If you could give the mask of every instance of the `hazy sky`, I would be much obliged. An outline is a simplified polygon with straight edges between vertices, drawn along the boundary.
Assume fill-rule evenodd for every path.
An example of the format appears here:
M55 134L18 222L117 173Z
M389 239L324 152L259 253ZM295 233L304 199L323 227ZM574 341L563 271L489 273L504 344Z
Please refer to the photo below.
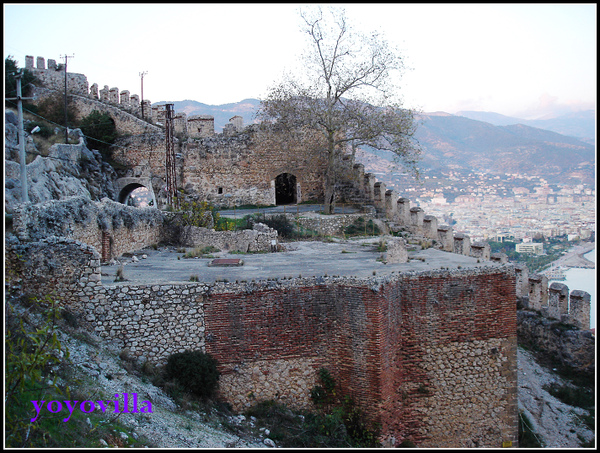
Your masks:
M90 84L106 85L140 95L140 72L147 71L144 80L144 98L154 102L190 99L209 104L221 104L262 97L287 69L293 71L305 41L300 29L299 4L44 4L16 5L4 4L4 56L12 55L24 68L26 54L61 61L61 56L75 54L68 62L68 71L85 74ZM438 111L483 110L532 119L553 112L596 108L596 4L364 4L334 4L345 8L348 19L359 29L380 31L400 49L409 68L401 82L404 105L428 112Z

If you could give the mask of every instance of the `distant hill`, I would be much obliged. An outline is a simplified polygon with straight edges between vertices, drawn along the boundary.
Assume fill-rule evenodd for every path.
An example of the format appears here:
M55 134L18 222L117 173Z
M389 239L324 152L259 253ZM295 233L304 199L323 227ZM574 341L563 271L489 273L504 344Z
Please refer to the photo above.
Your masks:
M577 138L576 133L593 139L595 135L595 111L587 111L547 120L527 121L490 112L463 112L459 115L453 115L443 112L425 113L420 116L420 124L416 136L423 149L421 168L435 170L452 168L464 171L486 171L492 173L524 173L541 176L552 182L569 182L578 181L593 183L595 175L595 146ZM173 101L175 111L191 115L202 114L215 116L215 131L220 132L229 119L235 115L243 116L245 125L255 122L254 116L260 104L258 99L245 99L240 102L220 105L210 105L191 100ZM553 129L572 131L567 136ZM388 159L390 154L378 156Z
M256 99L245 99L239 102L220 105L212 105L204 104L200 102L191 100L177 101L164 101L153 103L155 105L169 103L173 103L175 112L184 112L187 116L194 115L210 115L214 116L215 122L215 132L221 132L224 125L228 123L230 118L236 115L242 116L244 120L244 125L252 124L254 121L254 115L260 104L260 101Z
M439 113L421 115L421 124L417 131L416 136L424 150L421 166L425 168L440 169L449 168L484 171L492 173L524 173L541 176L553 182L562 182L578 180L590 183L594 181L595 159L595 147L580 140L550 131L521 124L496 126L488 122L477 121L465 117Z
M591 144L595 143L595 135L596 117L594 109L585 111L575 112L548 119L527 120L503 115L491 112L469 111L462 111L457 113L458 116L462 116L474 120L486 122L498 126L505 126L517 124L522 124L559 133L568 136L576 137Z

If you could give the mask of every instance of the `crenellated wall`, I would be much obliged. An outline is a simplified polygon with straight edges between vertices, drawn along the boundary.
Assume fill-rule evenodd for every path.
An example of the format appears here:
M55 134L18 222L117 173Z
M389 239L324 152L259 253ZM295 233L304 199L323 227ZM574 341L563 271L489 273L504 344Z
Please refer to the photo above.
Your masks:
M116 87L109 88L106 84L102 90L98 90L98 84L94 83L90 88L86 75L67 72L67 88L69 93L78 95L98 100L102 102L117 106L131 113L138 115L141 113L141 105L138 95L131 95L128 90L119 91ZM63 64L57 65L56 60L49 58L47 68L44 57L38 57L34 66L34 56L25 56L25 68L31 71L48 88L60 91L64 91L64 86L65 68ZM149 100L144 100L146 116L150 117L150 112L151 104Z
M521 308L538 312L544 317L575 326L581 330L590 330L590 323L591 297L589 293L579 290L574 290L570 292L567 286L556 281L549 285L547 277L541 274L529 275L528 269L524 266L518 265L516 269L516 291L518 303Z
M7 244L8 266L24 285L53 295L67 308L98 333L143 360L162 364L171 353L200 348L217 358L221 375L219 393L239 411L258 401L275 399L297 408L311 408L310 389L316 385L319 368L326 367L338 383L340 394L351 396L371 421L381 427L382 441L393 447L407 439L422 447L499 447L508 441L517 446L517 404L515 278L512 266L501 265L446 271L405 272L394 276L365 278L304 278L246 283L130 284L102 285L100 255L91 247L73 239L48 238L41 241Z

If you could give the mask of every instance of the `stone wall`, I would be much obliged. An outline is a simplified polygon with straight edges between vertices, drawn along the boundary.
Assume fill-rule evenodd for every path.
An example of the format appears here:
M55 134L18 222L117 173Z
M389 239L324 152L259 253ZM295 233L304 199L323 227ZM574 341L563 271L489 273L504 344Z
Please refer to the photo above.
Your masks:
M212 229L189 226L183 227L179 240L182 246L202 248L212 246L220 250L235 251L244 253L253 252L267 252L276 251L278 235L277 231L270 228L263 224L258 223L254 225L253 229L249 229L236 231L216 231Z
M54 200L38 204L19 205L13 215L13 230L20 241L37 241L54 236L78 240L93 247L100 252L102 261L106 262L113 258L117 258L126 253L130 253L151 245L166 242L170 242L190 247L202 247L213 246L223 250L246 252L269 252L277 249L278 232L258 222L252 230L228 231L216 231L212 229L193 227L175 227L176 222L168 222L166 217L172 217L154 208L142 208L127 206L105 198L100 202L94 202L84 197L71 197L61 200Z
M342 278L313 278L245 283L206 283L138 285L120 283L110 286L100 284L99 254L88 246L72 239L53 239L10 246L15 263L17 252L25 263L19 276L25 288L35 284L40 291L54 293L65 307L81 316L98 334L114 342L142 360L163 364L170 354L188 349L202 349L217 358L222 375L219 393L240 411L258 400L275 399L297 408L310 408L310 390L316 383L319 368L326 367L338 383L341 395L350 395L373 423L380 423L386 441L394 446L407 439L425 447L497 447L506 441L516 442L516 352L515 279L512 267L496 266L471 270L411 272L396 276L364 279ZM51 245L52 252L41 251Z
M161 211L153 208L137 208L123 205L105 198L100 202L94 202L84 197L71 197L61 200L54 200L34 205L30 204L17 206L13 215L13 229L17 237L23 241L35 241L54 236L75 239L91 246L100 252L104 261L121 256L124 253L132 252L152 244L159 244L163 236L162 228L164 219Z
M51 89L64 92L65 84L65 77L64 64L57 65L56 60L52 59L48 59L48 68L43 57L37 57L36 65L33 64L33 56L25 56L25 69L29 70L47 87ZM67 88L69 93L76 94L87 95L88 91L88 83L86 75L69 72L67 74Z
M528 271L526 266L520 265L516 267L517 278L516 289L518 307L527 310L533 311L546 318L574 326L580 330L585 331L590 329L591 296L587 292L576 290L570 292L566 285L556 282L549 285L547 277L541 274L529 275Z
M131 95L128 90L119 91L117 87L109 88L106 84L102 90L98 90L98 84L94 83L90 88L86 75L67 72L67 90L69 94L77 95L92 99L119 107L129 112L137 115L141 113L139 95ZM33 56L25 56L25 68L31 71L42 83L48 89L64 92L64 87L65 69L63 64L57 65L56 60L52 59L48 59L48 68L43 57L37 57L35 67ZM144 104L149 106L145 116L150 116L150 100L144 100Z
M500 447L503 440L515 442L516 422L516 317L514 307L514 274L498 271L485 274L473 275L456 273L438 274L431 273L428 278L408 276L386 289L390 294L387 299L398 298L401 303L387 306L382 315L385 325L383 343L398 346L384 349L382 361L384 365L382 399L388 403L382 421L388 432L397 433L423 447ZM396 442L401 439L395 434Z
M295 201L299 202L322 199L323 187L324 162L317 154L310 152L300 139L280 140L271 140L259 131L256 130L228 137L220 135L187 141L182 148L182 154L185 164L182 168L181 184L186 192L194 193L201 199L218 206L237 206L249 204L260 205L276 205L276 191L275 180L277 176L284 173L293 174L296 179L294 190Z

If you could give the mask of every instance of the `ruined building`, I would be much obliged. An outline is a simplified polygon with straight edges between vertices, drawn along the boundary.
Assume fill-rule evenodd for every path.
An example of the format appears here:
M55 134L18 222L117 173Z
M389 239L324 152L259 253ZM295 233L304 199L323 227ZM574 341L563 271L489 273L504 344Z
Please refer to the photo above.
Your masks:
M423 447L488 447L517 446L518 426L517 383L517 296L527 300L527 307L589 329L589 298L571 293L571 311L565 301L569 291L561 287L543 288L500 256L491 255L487 244L471 243L469 237L457 233L379 182L348 155L338 155L338 200L368 207L357 216L373 215L390 226L436 245L418 266L410 261L405 249L392 273L365 278L313 276L233 282L103 283L102 263L121 254L161 242L169 233L162 210L127 207L109 199L97 204L79 198L19 208L14 215L15 240L9 244L9 262L18 267L17 255L26 260L20 277L33 286L55 291L68 308L82 317L94 331L149 362L164 363L169 354L186 349L202 349L218 359L221 374L220 395L239 411L259 400L276 399L297 408L311 408L310 389L316 386L319 368L327 368L339 383L340 394L351 396L373 424L381 426L381 441L388 446L399 446L406 440ZM187 196L222 206L291 204L322 199L325 162L318 156L319 140L308 132L299 137L264 135L259 128L247 128L234 116L223 134L214 134L214 118L179 116L173 127L180 133L175 149L177 185ZM111 104L118 128L143 131L121 139L112 157L131 170L121 181L119 198L137 186L149 187L160 201L165 184L165 146L161 126L139 125L131 117L114 113L116 105L133 97L109 90L96 99L85 89L75 102L85 105ZM327 216L333 230L356 218ZM448 253L461 255L463 266L449 266ZM152 108L153 121L160 124L164 110ZM253 232L253 239L273 233Z

